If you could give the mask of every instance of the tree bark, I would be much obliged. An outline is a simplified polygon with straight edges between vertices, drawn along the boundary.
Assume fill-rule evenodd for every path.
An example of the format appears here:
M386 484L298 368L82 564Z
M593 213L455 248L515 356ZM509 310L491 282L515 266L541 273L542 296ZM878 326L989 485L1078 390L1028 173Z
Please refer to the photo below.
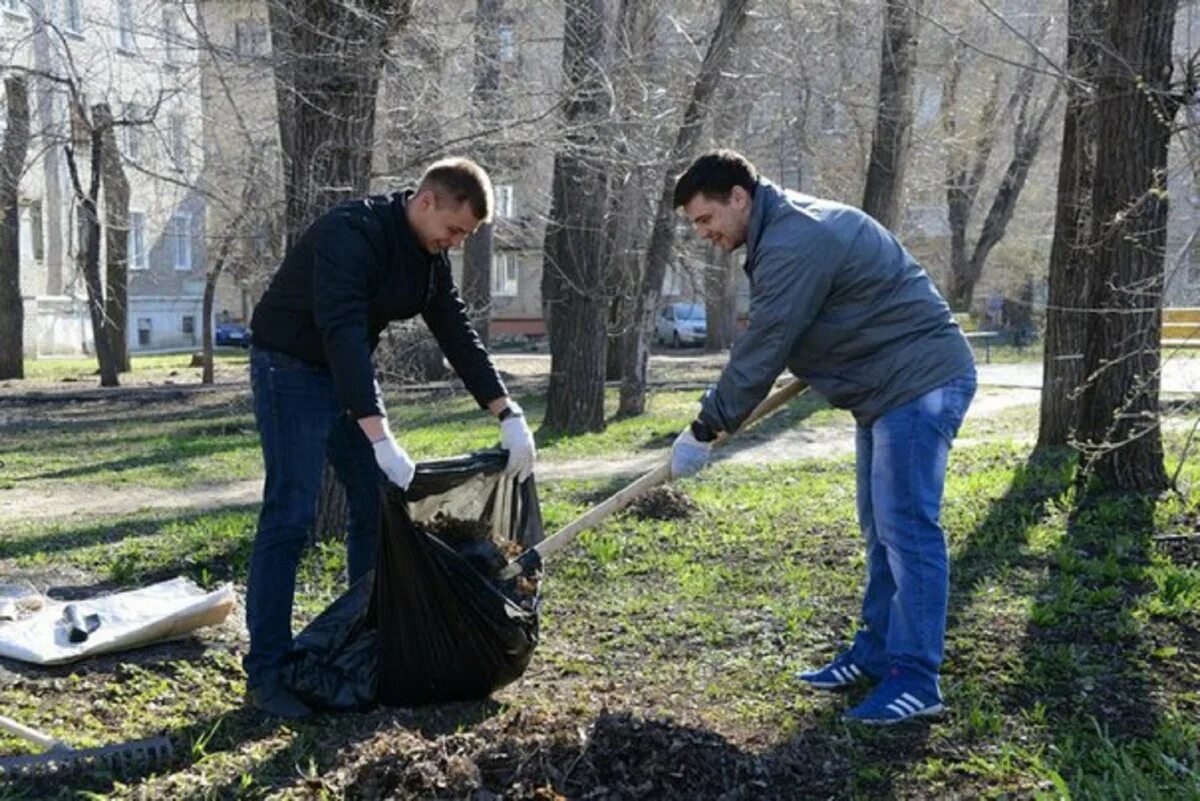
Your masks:
M491 286L491 278L494 249L494 226L489 223L481 226L475 233L468 237L464 244L462 282L462 298L467 307L470 320L485 347L490 344L489 321L492 307Z
M1067 96L1057 188L1056 217L1049 264L1048 295L1038 441L1039 448L1068 446L1078 423L1079 395L1085 382L1084 355L1088 319L1081 309L1089 293L1090 233L1092 214L1092 192L1095 175L1097 123L1092 95L1098 71L1101 0L1070 0L1068 11Z
M543 427L570 434L605 430L604 389L606 341L606 318L604 217L607 203L608 177L600 128L611 112L612 96L603 72L607 48L604 0L568 0L565 12L563 70L571 96L565 106L566 142L555 157L552 190L552 203L544 241L543 302L548 312L551 358L551 374Z
M20 283L20 230L19 183L25 164L30 138L30 114L26 81L22 75L12 75L5 78L7 121L0 156L0 379L23 378L24 309Z
M889 0L885 7L877 114L862 208L885 227L894 228L898 220L912 119L911 95L916 63L918 19L924 0Z
M635 301L630 345L625 355L618 413L623 416L639 415L645 410L646 379L649 351L649 340L668 262L672 253L676 222L673 195L675 181L694 154L699 143L709 104L748 17L749 0L723 0L717 24L704 57L667 162L668 168L664 175L640 286Z
M715 353L731 348L736 330L736 269L730 254L718 248L713 248L714 253L706 268L705 278L706 330L705 353Z
M105 245L106 249L105 294L105 315L108 323L111 354L118 372L129 372L131 368L127 344L128 316L128 249L130 186L121 163L121 156L117 146L111 110L105 102L93 106L93 123L102 141L102 179L105 209Z
M1108 5L1102 43L1097 101L1098 129L1096 169L1093 196L1092 238L1097 248L1088 306L1090 310L1084 364L1088 379L1080 412L1079 438L1093 481L1088 487L1101 491L1159 492L1167 487L1159 418L1161 311L1167 214L1166 166L1171 124L1178 106L1170 85L1172 45L1177 0L1129 0Z

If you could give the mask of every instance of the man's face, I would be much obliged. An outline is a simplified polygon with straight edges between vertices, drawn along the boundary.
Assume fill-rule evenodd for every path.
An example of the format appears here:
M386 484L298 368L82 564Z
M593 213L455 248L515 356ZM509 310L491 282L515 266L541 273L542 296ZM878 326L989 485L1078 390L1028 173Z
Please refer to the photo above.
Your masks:
M430 190L424 190L414 197L410 223L423 249L430 253L434 253L458 247L466 237L477 229L480 221L474 214L469 203L464 201L456 206L451 202L439 202L436 193Z
M699 235L725 251L729 252L744 244L748 225L751 195L743 188L735 185L726 201L717 200L700 193L696 194L683 206L683 210Z

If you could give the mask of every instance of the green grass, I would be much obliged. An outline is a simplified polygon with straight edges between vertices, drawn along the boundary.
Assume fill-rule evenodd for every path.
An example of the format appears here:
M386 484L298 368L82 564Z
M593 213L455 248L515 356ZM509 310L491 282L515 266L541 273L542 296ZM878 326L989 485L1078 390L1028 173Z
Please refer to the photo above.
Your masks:
M445 773L455 754L477 759L492 790L534 798L533 787L559 787L607 758L603 746L585 737L615 712L662 727L663 760L694 767L719 756L755 767L766 788L805 789L820 797L1106 798L1151 799L1200 798L1200 637L1200 589L1195 550L1170 550L1200 519L1200 461L1191 456L1182 467L1182 493L1153 498L1080 498L1074 490L1075 463L1068 453L1032 455L1023 443L995 442L956 449L952 454L943 519L951 549L952 582L943 688L951 714L919 726L882 731L847 728L839 713L863 696L815 694L796 687L792 672L830 657L853 632L864 567L854 508L851 457L756 467L719 465L679 485L698 507L687 520L653 521L621 515L587 534L548 567L541 643L526 678L497 694L498 706L345 716L284 726L261 721L240 709L242 634L228 629L210 646L117 655L95 664L30 675L0 690L0 706L23 720L87 745L168 731L183 745L184 759L167 775L124 786L100 779L80 784L107 797L359 797L371 795L362 777L392 775L394 795L470 797L465 784L414 790L418 762ZM0 561L15 571L82 570L102 582L134 585L182 572L206 585L243 580L254 522L251 508L190 515L143 515L81 524L17 527L0 536ZM296 620L307 620L338 594L344 563L340 546L310 550L302 567ZM539 487L547 529L560 527L621 485L596 479L558 481ZM485 429L458 430L475 412L464 402L441 405L417 426L418 409L403 409L433 451L454 451ZM694 393L670 393L655 401L649 421L613 425L613 441L632 451L694 403ZM784 429L826 414L815 406L773 423ZM544 444L568 453L594 453L594 442ZM636 772L638 751L614 755ZM15 739L1 738L0 753L24 749ZM1182 434L1171 434L1167 447L1177 461ZM711 745L702 758L690 750L699 737ZM76 786L64 785L47 794L67 798ZM503 783L520 774L524 791Z
M97 382L98 366L95 358L69 357L44 357L39 359L25 359L23 365L25 379L48 381ZM190 367L193 351L176 353L138 356L131 357L131 373L134 378L169 378L171 373L199 376L199 368ZM233 368L249 363L246 350L219 348L214 350L214 360L216 365L227 368Z

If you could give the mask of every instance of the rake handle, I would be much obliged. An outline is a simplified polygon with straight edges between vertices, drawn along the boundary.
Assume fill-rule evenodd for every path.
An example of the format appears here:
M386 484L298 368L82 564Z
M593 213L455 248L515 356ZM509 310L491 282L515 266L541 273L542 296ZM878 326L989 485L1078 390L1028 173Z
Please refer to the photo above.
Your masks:
M67 748L64 744L52 737L34 729L28 727L10 718L0 715L0 728L14 735L41 746L45 749L60 748Z
M623 508L646 492L671 479L671 465L669 457L665 462L637 479L565 526L553 535L527 551L500 571L497 576L502 580L510 579L526 571L526 567L539 565L543 559L558 552L570 544L582 532L596 525ZM759 403L738 429L742 430L770 414L807 388L807 384L799 379L794 379L768 395ZM720 445L729 438L731 432L721 432L714 444Z

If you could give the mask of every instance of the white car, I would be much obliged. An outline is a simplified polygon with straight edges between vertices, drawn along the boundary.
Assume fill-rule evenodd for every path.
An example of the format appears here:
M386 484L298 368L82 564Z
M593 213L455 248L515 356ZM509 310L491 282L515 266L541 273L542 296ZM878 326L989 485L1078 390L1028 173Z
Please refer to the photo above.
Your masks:
M706 341L706 317L704 304L680 303L670 303L662 309L656 318L656 339L660 344L678 347L701 345Z

